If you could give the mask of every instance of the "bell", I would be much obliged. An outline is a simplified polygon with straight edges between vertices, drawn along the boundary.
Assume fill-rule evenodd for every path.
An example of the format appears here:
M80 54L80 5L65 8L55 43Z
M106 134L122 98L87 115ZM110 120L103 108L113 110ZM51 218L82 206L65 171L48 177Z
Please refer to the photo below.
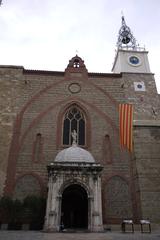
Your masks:
M128 37L123 37L122 40L123 45L124 44L128 44L129 43L131 39Z

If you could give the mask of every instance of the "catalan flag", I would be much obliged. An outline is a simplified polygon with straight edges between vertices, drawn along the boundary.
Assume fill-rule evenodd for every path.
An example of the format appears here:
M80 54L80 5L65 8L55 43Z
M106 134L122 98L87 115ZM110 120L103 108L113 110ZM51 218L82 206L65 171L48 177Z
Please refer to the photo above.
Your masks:
M119 104L119 118L120 136L120 141L121 147L127 147L130 152L132 152L132 138L133 120L133 105L129 104Z

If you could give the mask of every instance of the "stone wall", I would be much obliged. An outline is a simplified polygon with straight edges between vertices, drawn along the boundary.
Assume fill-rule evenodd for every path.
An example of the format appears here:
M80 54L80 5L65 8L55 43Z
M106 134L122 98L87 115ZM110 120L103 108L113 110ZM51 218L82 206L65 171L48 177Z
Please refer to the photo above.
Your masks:
M17 99L18 99L20 92L21 85L23 76L22 75L22 71L23 71L22 67L10 66L0 66L0 131L1 135L0 140L0 196L2 196L6 177L7 166L9 153L10 151L10 146L12 138L13 132L14 123L18 109Z
M140 198L141 202L142 216L145 219L149 218L152 222L159 222L160 204L160 162L159 164L160 158L160 126L136 126L134 132L134 136L135 158L137 169L137 177L139 184Z

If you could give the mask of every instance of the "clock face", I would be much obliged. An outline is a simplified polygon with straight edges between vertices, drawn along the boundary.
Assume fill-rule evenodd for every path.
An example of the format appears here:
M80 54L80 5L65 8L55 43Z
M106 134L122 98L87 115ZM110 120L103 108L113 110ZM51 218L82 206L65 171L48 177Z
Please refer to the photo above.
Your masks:
M130 57L129 58L129 63L133 65L135 65L135 66L140 64L140 59L136 56L132 56Z

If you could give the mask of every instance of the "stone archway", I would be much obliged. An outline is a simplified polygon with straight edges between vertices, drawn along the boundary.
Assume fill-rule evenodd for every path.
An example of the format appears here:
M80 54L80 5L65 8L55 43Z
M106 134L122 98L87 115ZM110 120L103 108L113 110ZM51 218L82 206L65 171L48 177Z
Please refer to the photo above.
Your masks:
M86 191L83 187L78 184L73 184L64 189L62 196L61 215L61 223L63 223L65 229L66 228L72 228L76 229L79 228L88 229L88 196Z
M101 193L101 175L102 167L100 164L87 162L56 162L56 161L47 166L48 170L49 179L48 186L48 194L46 212L44 228L45 231L55 232L61 230L61 224L63 223L65 228L72 229L80 228L81 229L88 229L88 231L97 232L103 230L102 216Z

